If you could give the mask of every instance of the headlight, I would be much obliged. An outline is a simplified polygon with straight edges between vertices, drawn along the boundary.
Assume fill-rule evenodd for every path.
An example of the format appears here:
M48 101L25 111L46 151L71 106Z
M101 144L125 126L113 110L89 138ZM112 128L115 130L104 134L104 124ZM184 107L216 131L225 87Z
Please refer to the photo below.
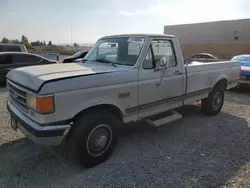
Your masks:
M53 113L54 111L54 100L53 96L39 97L33 96L35 95L29 94L27 92L27 106L32 109L39 113Z

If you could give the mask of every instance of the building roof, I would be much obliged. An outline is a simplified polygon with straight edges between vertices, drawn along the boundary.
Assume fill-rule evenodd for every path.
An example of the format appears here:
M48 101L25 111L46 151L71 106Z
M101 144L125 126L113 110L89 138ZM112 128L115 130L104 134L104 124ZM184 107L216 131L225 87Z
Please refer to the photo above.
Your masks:
M250 19L238 19L234 20L223 20L217 21L203 22L193 23L177 24L169 25L165 25L165 27L169 27L167 26L172 27L184 26L189 25L199 25L206 24L210 24L219 23L217 24L223 23L238 22L243 22L248 21L246 22L250 21Z

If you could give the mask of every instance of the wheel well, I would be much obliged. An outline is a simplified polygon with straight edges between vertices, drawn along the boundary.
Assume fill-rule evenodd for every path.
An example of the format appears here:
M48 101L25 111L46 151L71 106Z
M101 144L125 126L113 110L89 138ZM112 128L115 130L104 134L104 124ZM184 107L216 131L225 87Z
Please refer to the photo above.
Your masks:
M214 87L220 87L224 89L228 88L227 87L228 82L227 79L222 79L220 80L216 83Z
M100 110L104 110L109 112L115 116L115 117L119 119L117 120L123 121L123 114L122 112L117 106L108 104L103 104L99 105L93 106L83 110L76 115L73 119L73 121L78 117L88 112L89 114L89 112L93 112L94 114L94 111Z

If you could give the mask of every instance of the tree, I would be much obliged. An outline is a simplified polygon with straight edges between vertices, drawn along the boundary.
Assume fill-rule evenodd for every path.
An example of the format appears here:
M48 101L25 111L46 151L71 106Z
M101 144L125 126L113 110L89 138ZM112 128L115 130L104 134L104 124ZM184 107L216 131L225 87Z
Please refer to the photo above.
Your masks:
M44 45L42 41L40 42L39 40L35 42L31 42L31 45L34 46L44 46Z
M31 44L27 42L22 43L25 45L28 50L32 49L33 48Z
M46 42L44 41L43 40L43 45L46 46Z
M5 36L2 40L2 43L9 43L9 41Z
M48 46L52 46L52 42L50 40L48 43Z
M79 45L76 43L74 43L74 47L78 47Z
M27 36L26 38L23 34L22 36L21 41L24 45L25 42L28 42Z
M20 43L18 39L15 39L10 42L14 44L19 44Z

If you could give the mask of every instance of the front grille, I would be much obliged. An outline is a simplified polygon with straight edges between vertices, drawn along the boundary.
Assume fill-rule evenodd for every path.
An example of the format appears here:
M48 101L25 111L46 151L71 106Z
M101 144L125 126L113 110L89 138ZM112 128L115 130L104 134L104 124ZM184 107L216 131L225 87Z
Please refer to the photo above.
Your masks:
M9 94L11 102L21 110L27 113L28 111L26 96L27 93L19 86L18 86L15 84L9 81L8 82L8 86Z

